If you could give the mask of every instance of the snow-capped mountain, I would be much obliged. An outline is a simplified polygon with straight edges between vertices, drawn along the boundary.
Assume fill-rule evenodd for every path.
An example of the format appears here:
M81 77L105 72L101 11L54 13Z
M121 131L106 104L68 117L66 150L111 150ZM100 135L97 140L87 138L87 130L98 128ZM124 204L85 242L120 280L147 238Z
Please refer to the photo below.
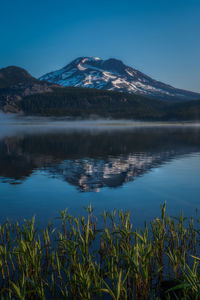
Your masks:
M73 86L76 87L85 87L132 93L133 94L138 94L152 98L182 100L193 100L200 99L200 94L175 88L171 86L155 80L135 69L126 65L121 61L113 58L105 60L103 60L97 57L79 57L60 70L49 73L39 78L40 80L44 80L53 83L59 84L65 87Z

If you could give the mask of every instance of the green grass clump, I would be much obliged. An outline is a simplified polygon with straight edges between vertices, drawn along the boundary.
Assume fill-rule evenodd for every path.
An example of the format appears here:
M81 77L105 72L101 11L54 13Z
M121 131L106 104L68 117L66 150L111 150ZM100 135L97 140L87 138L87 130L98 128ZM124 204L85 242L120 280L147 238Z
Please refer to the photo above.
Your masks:
M111 299L115 300L126 299L200 299L200 274L198 253L199 249L200 233L197 220L183 218L183 214L179 214L178 218L172 218L165 214L165 205L162 205L161 218L157 218L142 228L136 229L132 226L129 212L115 211L111 213L103 212L103 225L100 229L91 207L88 208L88 216L76 218L64 211L60 214L61 224L60 229L54 229L51 224L41 231L35 223L35 218L22 224L6 222L0 226L0 299L74 299L88 300L93 299Z

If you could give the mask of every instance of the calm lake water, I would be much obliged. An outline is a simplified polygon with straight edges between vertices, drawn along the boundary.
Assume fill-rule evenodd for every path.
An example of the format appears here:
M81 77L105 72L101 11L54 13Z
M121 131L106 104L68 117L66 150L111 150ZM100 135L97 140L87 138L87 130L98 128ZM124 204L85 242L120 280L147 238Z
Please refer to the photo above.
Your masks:
M200 127L159 127L113 128L107 127L101 128L97 126L93 128L86 127L68 128L37 126L33 127L24 125L18 126L2 126L0 136L0 210L1 220L8 218L12 220L30 218L35 214L42 225L54 219L60 210L68 208L71 214L78 215L84 213L83 207L92 204L98 216L103 210L124 209L130 209L133 222L137 225L142 225L145 220L149 220L160 214L160 204L166 201L168 214L174 215L181 210L188 216L195 213L195 209L200 207Z

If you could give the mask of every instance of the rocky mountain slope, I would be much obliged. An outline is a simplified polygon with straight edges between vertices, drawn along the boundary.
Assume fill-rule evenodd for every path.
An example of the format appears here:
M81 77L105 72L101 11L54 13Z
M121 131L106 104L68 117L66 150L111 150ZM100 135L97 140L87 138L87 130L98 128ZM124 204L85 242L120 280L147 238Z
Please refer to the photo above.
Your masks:
M126 65L121 61L113 58L105 60L103 60L97 57L79 57L61 69L44 75L39 80L45 80L51 83L59 84L66 87L70 86L79 87L84 87L131 93L145 96L146 97L156 98L160 100L164 99L176 101L177 100L193 100L200 99L200 94L179 89L155 80L135 69Z

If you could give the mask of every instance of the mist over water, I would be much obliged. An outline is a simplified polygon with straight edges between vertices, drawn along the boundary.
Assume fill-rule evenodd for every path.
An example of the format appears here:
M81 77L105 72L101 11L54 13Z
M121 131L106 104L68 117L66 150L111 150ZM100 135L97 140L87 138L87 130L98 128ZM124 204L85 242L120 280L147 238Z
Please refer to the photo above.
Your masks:
M98 118L85 120L75 119L71 119L67 117L45 117L29 116L25 116L14 114L6 114L0 111L0 138L10 135L19 133L44 132L51 132L59 130L96 130L124 130L136 128L153 127L192 127L196 128L200 127L200 123L182 122L149 122L129 120L99 119Z

